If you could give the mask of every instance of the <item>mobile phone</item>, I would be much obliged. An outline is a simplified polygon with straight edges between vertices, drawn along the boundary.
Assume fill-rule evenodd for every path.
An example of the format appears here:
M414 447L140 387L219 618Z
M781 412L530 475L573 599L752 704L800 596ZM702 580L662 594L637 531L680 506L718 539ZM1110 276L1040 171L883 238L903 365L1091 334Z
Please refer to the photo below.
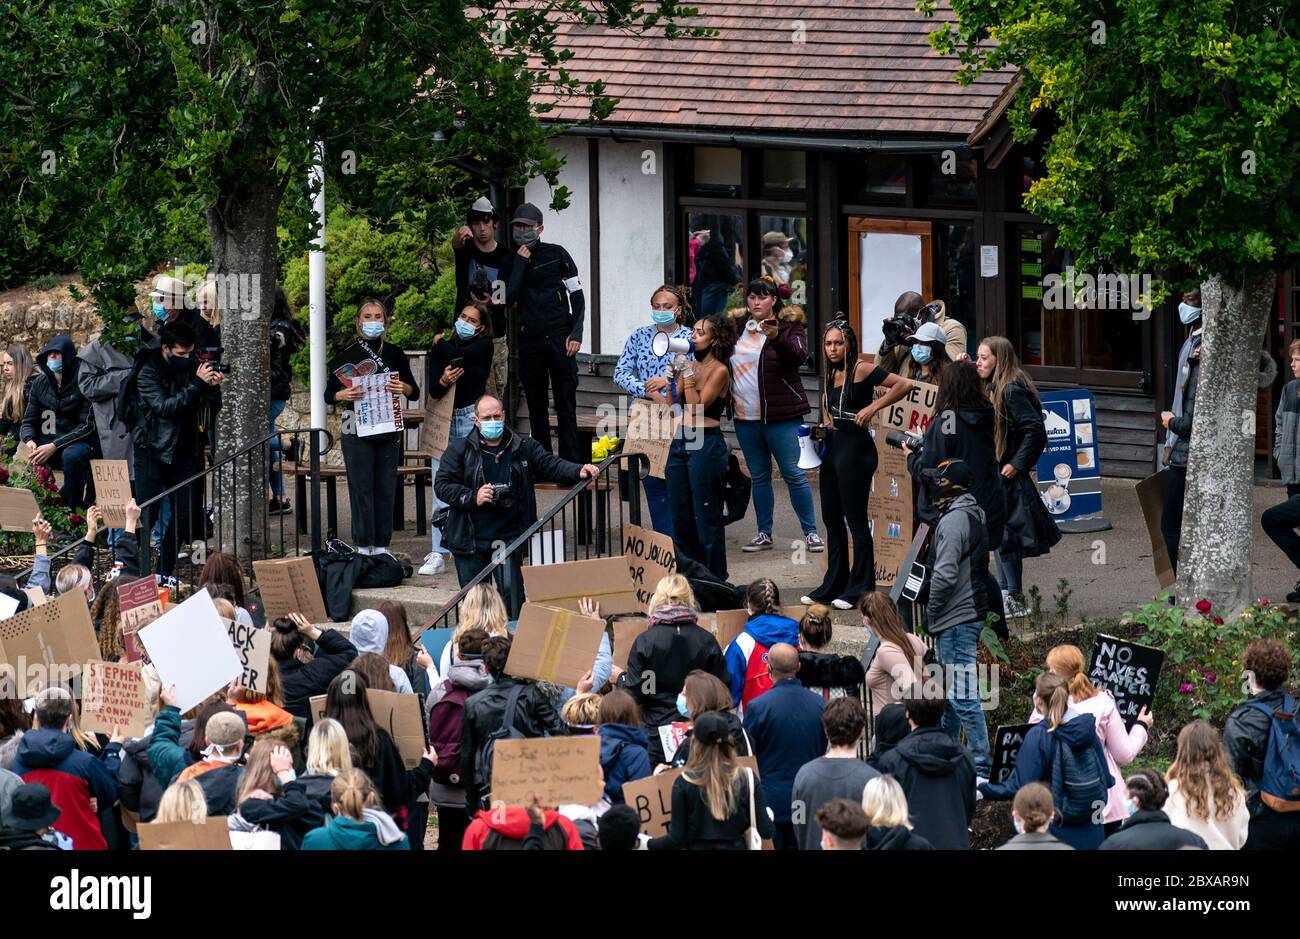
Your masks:
M451 358L449 363L451 367L459 369L463 368L464 358L462 357Z

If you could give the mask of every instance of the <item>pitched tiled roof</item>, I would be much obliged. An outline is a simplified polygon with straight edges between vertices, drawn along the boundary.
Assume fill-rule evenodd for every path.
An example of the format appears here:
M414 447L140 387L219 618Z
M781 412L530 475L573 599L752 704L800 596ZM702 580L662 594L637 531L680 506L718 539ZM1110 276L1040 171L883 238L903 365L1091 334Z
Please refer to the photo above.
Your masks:
M931 20L916 13L914 0L691 0L702 15L692 23L717 28L717 37L665 39L661 32L643 37L604 28L562 24L556 43L576 53L566 68L583 83L603 79L608 93L620 101L606 125L821 134L968 135L974 130L1013 75L1011 70L985 75L966 87L955 82L956 60L938 56L928 45L927 35L953 16L945 7ZM589 113L579 97L559 104L545 118L581 122Z

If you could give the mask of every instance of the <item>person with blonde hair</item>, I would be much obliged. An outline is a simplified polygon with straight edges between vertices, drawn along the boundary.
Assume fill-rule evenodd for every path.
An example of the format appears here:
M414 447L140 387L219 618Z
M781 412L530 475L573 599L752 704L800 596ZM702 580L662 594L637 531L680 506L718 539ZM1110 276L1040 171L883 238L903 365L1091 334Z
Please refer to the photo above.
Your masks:
M278 790L246 786L247 791L240 796L239 815L250 825L266 828L279 834L282 850L298 850L307 833L324 825L330 814L332 784L339 773L352 769L351 749L342 725L332 718L324 718L315 724L309 738L305 772L300 776L292 776L292 770L284 774L284 754L280 754L278 765L272 762L267 765L274 770ZM251 756L249 772L254 773ZM273 749L268 756L275 757Z
M290 750L277 741L266 737L256 741L249 752L244 773L240 780L234 810L230 813L228 825L234 842L242 841L251 847L266 847L260 836L269 832L274 835L273 844L278 850L284 843L277 825L265 825L244 815L242 806L271 801L295 777Z
M1164 810L1172 824L1200 836L1211 850L1240 850L1246 843L1249 833L1250 816L1244 787L1231 766L1218 731L1206 721L1197 719L1187 724L1178 734L1176 754L1165 776L1170 790Z
M495 586L490 582L482 582L470 588L460 604L457 626L441 653L437 667L438 675L445 681L453 664L458 661L459 639L471 629L482 629L490 636L505 637L509 635L508 624L509 618L505 603Z
M683 719L677 702L689 672L699 669L715 676L724 683L729 681L726 663L715 636L699 625L695 597L686 577L674 574L661 579L656 586L649 605L647 626L630 645L626 673L614 667L610 675L617 685L633 695L641 709L641 721L647 730L649 739L648 753L652 766L667 762L658 728Z
M600 721L600 714L602 695L590 692L577 693L562 705L561 716L568 728L571 735L590 735L596 733L596 726Z
M933 850L933 846L927 839L916 833L910 820L907 799L899 782L892 775L878 775L867 782L862 795L862 806L869 823L862 845L865 850L891 851L906 850Z
M157 813L153 821L157 823L187 823L195 825L205 825L208 817L208 808L202 788L195 779L173 782L164 792L158 804Z
M323 826L307 833L302 842L302 850L405 850L409 848L407 838L390 815L381 809L375 788L363 770L353 768L339 772L331 784L331 808L333 815Z
M836 697L859 697L865 676L862 660L858 655L842 655L828 651L833 635L831 607L821 604L812 604L805 612L799 623L800 678L806 688L828 701Z
M1055 817L1055 809L1050 788L1040 783L1034 782L1023 786L1014 797L1012 811L1012 821L1017 834L996 850L1075 850L1070 846L1059 840L1046 830Z
M25 346L21 344L10 344L0 358L0 376L5 380L0 392L0 438L9 439L4 445L3 455L9 456L16 450L29 387L36 372L34 360Z
M1070 705L1069 685L1064 677L1053 672L1038 675L1035 687L1035 700L1040 719L1027 733L1019 751L1011 778L1001 783L983 782L977 786L981 797L997 800L1012 799L1020 789L1033 782L1047 783L1060 816L1049 825L1049 833L1077 850L1096 850L1106 836L1098 809L1105 807L1114 779L1107 767L1105 751L1097 734L1095 716L1074 710Z
M207 323L215 329L219 329L221 325L222 313L219 301L218 285L215 279L207 279L196 293L196 298L199 314Z

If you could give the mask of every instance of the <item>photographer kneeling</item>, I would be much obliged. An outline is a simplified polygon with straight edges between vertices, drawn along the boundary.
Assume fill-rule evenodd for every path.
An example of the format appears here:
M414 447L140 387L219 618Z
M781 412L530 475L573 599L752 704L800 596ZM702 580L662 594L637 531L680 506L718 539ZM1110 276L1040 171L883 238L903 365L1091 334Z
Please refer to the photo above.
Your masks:
M554 456L532 438L513 431L505 425L503 408L499 399L484 394L475 404L475 426L468 436L451 441L443 455L434 483L435 495L449 507L443 526L443 546L452 553L460 585L465 586L492 561L495 547L508 545L537 520L534 482L552 482L570 485L597 474L595 465L573 463ZM516 618L524 599L518 552L494 573L511 618Z

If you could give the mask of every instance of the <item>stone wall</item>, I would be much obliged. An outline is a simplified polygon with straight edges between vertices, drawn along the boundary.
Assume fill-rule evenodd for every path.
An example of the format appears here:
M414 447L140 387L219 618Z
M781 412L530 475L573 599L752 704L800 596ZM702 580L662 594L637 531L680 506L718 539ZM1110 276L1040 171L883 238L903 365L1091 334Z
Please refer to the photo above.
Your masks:
M100 330L100 321L94 305L89 298L79 301L73 299L65 284L46 290L35 290L28 288L0 293L0 345L16 343L25 345L35 355L55 334L70 334L79 349Z
M283 430L306 429L310 428L310 395L307 387L295 378L292 383L290 399L277 422L277 427ZM334 438L334 445L325 458L326 465L335 466L343 466L343 459L340 445L340 420L341 410L337 408L327 408L327 428Z

